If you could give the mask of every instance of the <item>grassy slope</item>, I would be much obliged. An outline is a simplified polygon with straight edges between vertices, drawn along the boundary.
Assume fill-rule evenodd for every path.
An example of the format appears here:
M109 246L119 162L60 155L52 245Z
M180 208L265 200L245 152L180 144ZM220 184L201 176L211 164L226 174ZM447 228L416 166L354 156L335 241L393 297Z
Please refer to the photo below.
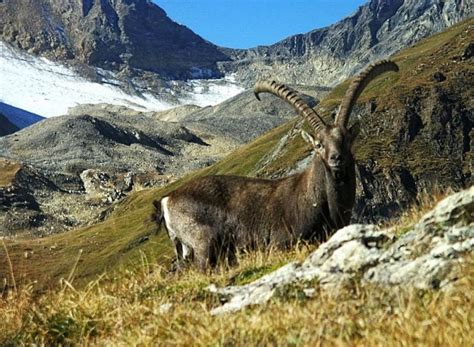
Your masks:
M82 253L75 272L77 281L87 282L108 269L116 269L125 264L127 268L141 263L141 252L150 260L155 259L163 265L169 264L172 251L165 233L153 234L155 227L150 218L152 211L152 201L159 198L179 185L195 177L211 174L231 174L254 175L257 163L277 144L279 140L292 126L291 122L273 130L251 143L234 152L215 165L193 173L162 189L155 189L134 193L118 206L109 218L102 223L63 234L36 240L6 240L6 246L13 265L15 277L37 282L41 285L57 283L59 278L68 276L82 249ZM387 74L375 80L360 97L359 104L374 98L383 98L383 103L377 102L378 107L387 107L398 104L400 96L418 86L432 83L431 77L438 67L449 62L452 56L460 54L467 43L462 37L469 30L472 34L473 18L397 54L393 59L400 65L401 70L399 74ZM292 165L308 153L308 148L299 138L287 145L283 154L264 169L267 175ZM380 149L391 145L379 137L374 136L356 146L356 154L359 159L375 158L383 162L386 156ZM332 90L319 107L322 112L328 114L338 103L348 85L349 80ZM422 169L431 164L428 159L412 157L409 152L395 160L405 160ZM0 277L10 278L7 258L4 250L0 247ZM394 158L390 158L386 165L394 165ZM148 241L140 242L144 237L149 237Z
M402 288L395 290L357 283L348 283L337 290L329 291L320 289L317 282L293 285L279 290L275 298L265 305L251 307L237 313L214 317L208 311L221 304L219 298L205 290L208 285L243 284L288 261L306 257L310 250L303 248L288 252L253 253L242 259L238 267L207 274L197 273L192 270L177 274L168 274L156 266L144 266L105 283L97 280L82 290L67 286L35 298L28 287L0 298L0 315L3 319L0 328L0 345L35 344L44 345L119 345L208 346L287 345L310 346L332 345L373 346L471 346L474 338L472 294L474 290L474 258L468 257L461 267L453 271L459 272L461 280L450 291L431 291ZM314 288L314 296L308 299L303 292L304 288Z
M16 281L37 282L40 287L44 285L51 286L57 283L60 278L67 278L79 258L75 274L76 281L85 283L107 270L125 264L127 268L141 265L142 258L139 254L144 254L148 260L156 259L163 265L169 265L173 253L165 232L156 233L156 226L151 218L153 210L152 201L161 197L192 178L205 175L226 173L245 174L267 152L271 149L286 130L287 126L282 126L263 136L253 143L238 150L217 165L195 172L164 188L147 190L134 193L118 205L109 218L99 224L41 239L27 240L5 240L9 256L13 265ZM0 278L7 278L11 284L8 262L3 246L0 250ZM149 238L146 242L141 242L145 238ZM241 165L244 161L248 165Z
M384 74L370 83L359 98L357 103L362 105L374 100L379 112L392 108L405 109L401 102L405 97L412 94L414 89L428 89L438 84L433 79L434 72L441 71L447 76L443 88L449 90L452 77L462 69L474 73L474 68L469 61L461 62L452 59L461 56L474 34L474 19L471 18L440 33L423 40L391 57L400 67L400 72ZM363 132L356 143L354 150L358 161L365 161L371 159L388 168L402 166L409 167L414 174L433 169L441 172L453 165L450 161L439 161L436 153L428 153L429 147L418 138L405 148L403 153L390 153L395 146L397 139L394 135L392 129L383 128L383 119L376 126L377 136L364 135L370 130L362 128ZM305 156L308 148L302 140L296 139L286 150L285 154L271 164L270 172L279 171ZM331 112L338 106L351 80L346 80L331 91L317 107L319 113L327 118ZM472 91L467 90L464 100L472 99ZM423 119L424 123L431 120Z

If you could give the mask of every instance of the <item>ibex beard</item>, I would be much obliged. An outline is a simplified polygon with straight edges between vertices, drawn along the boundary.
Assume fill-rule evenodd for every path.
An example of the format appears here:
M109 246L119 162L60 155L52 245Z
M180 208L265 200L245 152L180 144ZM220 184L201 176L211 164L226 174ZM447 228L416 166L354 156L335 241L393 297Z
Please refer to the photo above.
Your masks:
M315 154L310 165L302 172L275 180L235 176L209 176L196 179L182 186L154 203L156 209L155 218L159 226L164 221L169 236L174 245L178 264L192 262L202 270L215 266L224 261L231 265L236 263L237 250L274 247L287 248L300 241L324 241L333 231L349 224L355 199L356 182L355 163L351 148L360 128L358 123L348 127L349 117L356 100L370 81L377 76L388 71L398 71L398 66L390 61L381 61L368 67L353 80L342 101L333 123L329 124L300 98L295 91L274 81L257 83L254 91L258 100L260 93L270 93L291 104L310 126L312 134L302 131L302 136L314 148Z

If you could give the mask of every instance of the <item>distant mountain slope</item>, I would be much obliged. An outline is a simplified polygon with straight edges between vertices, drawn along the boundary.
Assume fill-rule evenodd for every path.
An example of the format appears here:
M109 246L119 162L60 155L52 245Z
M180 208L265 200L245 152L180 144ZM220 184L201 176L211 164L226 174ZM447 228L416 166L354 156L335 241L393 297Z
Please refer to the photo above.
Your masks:
M76 115L53 117L27 128L12 135L0 138L0 156L19 160L51 172L66 172L75 174L91 168L112 172L157 172L162 171L169 161L168 157L176 155L182 150L183 146L194 143L199 144L203 143L200 139L178 124L157 121L140 113L133 116L114 112L108 113L104 112L97 116L92 116L85 112L80 112Z
M237 72L238 79L250 86L256 79L275 78L288 83L312 85L334 86L370 62L390 55L420 40L473 15L474 11L474 3L469 0L371 0L360 8L352 15L328 27L289 37L273 45L244 50L222 50L234 60L221 65L224 71Z
M218 50L216 46L206 41L187 28L172 21L163 10L149 0L37 0L4 0L0 5L0 37L4 40L32 53L43 55L51 58L65 60L74 60L78 62L111 70L131 70L135 69L157 73L163 78L215 77L220 74L216 67L216 62L228 59L226 55Z
M256 138L262 134L287 121L295 117L296 113L292 107L282 100L273 96L267 95L262 96L261 101L257 100L252 90L247 90L215 106L202 108L181 117L182 123L194 129L199 129L204 132L218 135L227 138L232 138L241 143L246 143ZM328 91L328 89L305 86L297 86L296 88L303 99L307 101L311 106L315 106L319 101Z
M15 131L19 130L19 128L10 122L9 119L2 114L0 112L0 136L4 136L15 132Z
M7 118L9 122L11 122L17 129L21 129L31 125L40 121L45 118L36 114L11 105L5 103L0 101L0 114Z

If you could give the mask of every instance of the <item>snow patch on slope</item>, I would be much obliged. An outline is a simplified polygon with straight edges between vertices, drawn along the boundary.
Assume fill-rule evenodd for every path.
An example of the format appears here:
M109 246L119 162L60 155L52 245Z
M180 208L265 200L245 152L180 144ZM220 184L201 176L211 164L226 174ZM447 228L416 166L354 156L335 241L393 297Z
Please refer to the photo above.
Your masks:
M125 106L140 110L164 110L174 106L159 100L150 94L144 94L144 98L125 93L120 88L110 85L91 82L83 78L69 68L55 63L47 59L29 55L14 49L0 41L0 101L18 108L37 114L48 117L66 114L69 107L86 103L107 103Z
M192 92L190 92L188 97L181 99L182 104L194 104L202 107L207 106L212 106L220 103L244 91L245 89L236 83L234 74L221 79L207 80L192 80L188 82L191 86Z
M73 71L64 66L55 63L47 59L35 57L18 51L0 41L0 101L18 108L47 117L58 116L67 113L68 107L86 103L107 103L126 106L140 110L163 110L173 106L156 99L150 94L145 94L143 98L127 94L115 86L91 82L83 78Z
M237 84L233 76L229 76L221 79L195 80L184 82L184 87L177 105L161 100L150 93L142 93L143 97L126 93L120 88L113 72L98 69L99 74L104 75L103 83L92 82L84 78L69 68L44 58L34 56L14 48L0 41L0 102L45 117L57 116L66 114L69 108L81 104L98 104L103 103L126 106L139 111L160 111L184 104L194 104L200 106L215 105L245 90ZM176 94L169 90L171 96Z

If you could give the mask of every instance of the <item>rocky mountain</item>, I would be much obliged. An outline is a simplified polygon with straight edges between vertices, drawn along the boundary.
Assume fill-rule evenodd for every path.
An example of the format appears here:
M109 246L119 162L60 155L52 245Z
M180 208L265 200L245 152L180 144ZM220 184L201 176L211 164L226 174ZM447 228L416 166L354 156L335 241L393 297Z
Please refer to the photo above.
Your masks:
M426 37L442 30L474 14L474 4L468 0L371 0L350 16L328 27L314 30L304 34L295 35L269 46L262 46L245 50L234 50L224 49L223 52L231 57L233 61L220 64L224 72L237 72L237 78L245 84L250 85L258 79L276 79L290 83L311 85L334 86L363 67L370 62L386 57Z
M121 71L125 75L143 74L145 80L148 73L156 74L163 79L178 79L216 77L220 75L215 62L228 60L227 56L214 45L201 38L186 27L173 22L163 10L149 0L58 0L28 0L24 1L6 0L0 4L0 36L3 40L29 52L60 60L66 60L78 64L78 68L90 71L89 66L99 67L110 70Z
M182 123L193 129L198 129L203 132L213 134L225 138L231 138L239 143L243 144L253 140L262 134L285 122L295 117L296 113L292 107L282 100L271 95L264 95L259 102L255 97L253 91L248 90L217 105L213 106L205 107L180 117ZM329 89L306 86L293 86L299 93L302 98L311 106L316 106L319 101L328 91Z
M164 110L172 108L177 105L195 104L201 106L215 105L237 94L243 90L231 76L218 79L204 79L184 81L171 81L165 86L155 88L148 86L138 87L132 83L122 80L119 73L107 70L91 67L93 74L83 76L72 67L59 62L36 56L0 41L0 111L21 128L31 124L45 117L52 117L66 114L69 108L83 104L99 104L103 103L126 106L143 112Z
M218 77L235 73L239 82L249 87L258 79L275 78L291 84L334 86L370 62L388 56L417 41L471 16L474 10L473 2L466 0L372 0L362 6L352 15L328 27L314 30L305 34L294 35L272 45L240 50L218 47L206 41L187 28L172 21L160 7L148 0L59 0L21 1L5 0L0 8L0 14L2 19L0 37L4 41L32 53L71 63L82 76L100 80L100 75L94 67L121 72L115 77L132 85L132 89L153 89L158 91L172 87L165 80Z

